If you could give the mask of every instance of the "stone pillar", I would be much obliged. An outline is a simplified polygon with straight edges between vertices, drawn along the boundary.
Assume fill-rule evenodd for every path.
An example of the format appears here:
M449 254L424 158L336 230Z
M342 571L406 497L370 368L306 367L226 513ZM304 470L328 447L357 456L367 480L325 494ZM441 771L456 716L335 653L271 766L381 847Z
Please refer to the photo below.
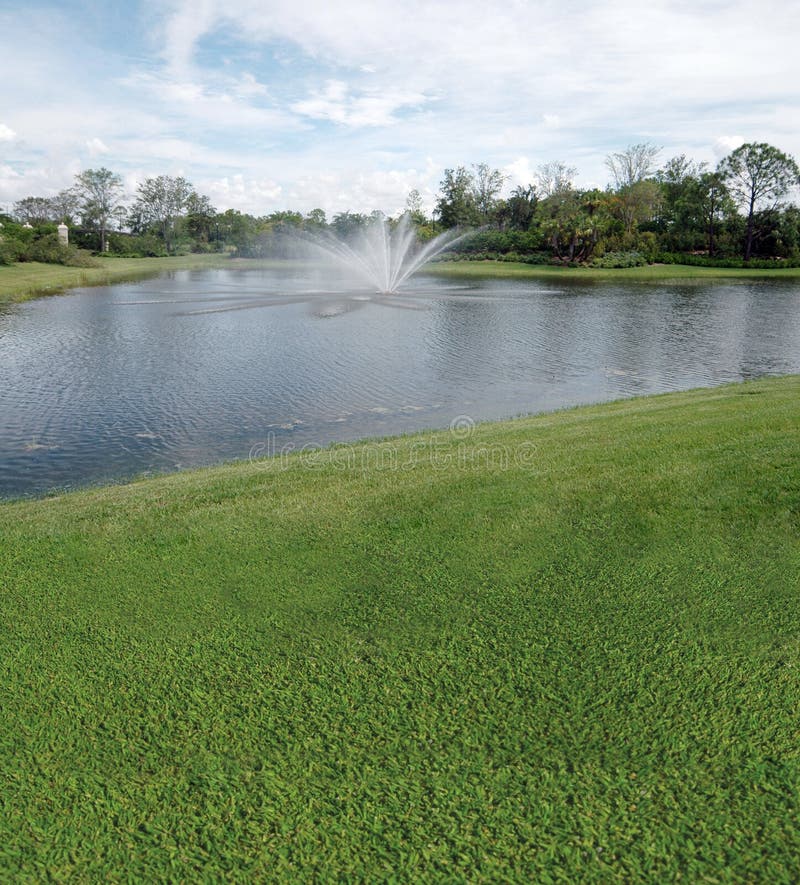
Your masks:
M63 245L68 245L68 228L66 224L62 223L57 226L59 243Z

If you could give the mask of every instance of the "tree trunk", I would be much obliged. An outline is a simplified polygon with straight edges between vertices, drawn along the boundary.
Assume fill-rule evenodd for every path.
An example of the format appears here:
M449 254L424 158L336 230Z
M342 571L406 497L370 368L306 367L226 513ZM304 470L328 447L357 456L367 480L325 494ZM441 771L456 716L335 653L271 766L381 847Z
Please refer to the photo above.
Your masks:
M751 256L753 236L754 218L754 211L755 195L752 193L750 201L747 228L744 258L745 262L749 262Z

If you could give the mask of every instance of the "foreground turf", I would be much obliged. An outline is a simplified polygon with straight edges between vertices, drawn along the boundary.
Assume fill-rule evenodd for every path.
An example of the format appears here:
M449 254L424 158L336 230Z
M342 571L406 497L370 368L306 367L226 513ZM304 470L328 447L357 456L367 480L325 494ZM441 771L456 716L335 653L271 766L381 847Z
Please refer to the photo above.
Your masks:
M800 657L800 378L789 378L613 404L478 428L472 435L417 437L332 450L312 458L246 464L0 507L0 717L0 868L3 880L340 881L450 882L797 881L800 871L798 664Z

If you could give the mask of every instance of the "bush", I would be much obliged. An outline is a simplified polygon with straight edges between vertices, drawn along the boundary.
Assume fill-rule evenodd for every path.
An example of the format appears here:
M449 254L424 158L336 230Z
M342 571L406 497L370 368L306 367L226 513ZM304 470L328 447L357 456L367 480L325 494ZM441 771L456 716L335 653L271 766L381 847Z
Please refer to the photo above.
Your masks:
M719 257L686 253L662 252L655 255L655 262L663 264L675 264L704 267L743 268L766 269L774 269L800 267L800 259L796 258L786 259L751 259L748 263L738 257Z
M34 241L24 253L20 255L20 260L33 261L58 264L75 267L94 267L99 265L88 252L78 249L73 246L65 246L60 242L57 234L47 234Z
M524 257L523 261L528 264L535 265L545 265L554 264L552 254L545 252L534 252Z
M646 266L648 262L644 255L636 251L628 252L609 252L592 260L590 266L596 268L629 268L633 267Z
M521 231L502 231L482 230L469 234L453 244L450 251L462 254L471 254L475 253L503 255L509 253L524 255L537 251L541 244L541 237L531 232Z
M0 265L9 265L15 262L18 258L22 249L19 243L14 240L0 239Z
M166 255L166 251L163 242L155 236L150 234L138 235L133 235L118 233L113 233L108 236L109 249L110 253L119 257L162 257Z

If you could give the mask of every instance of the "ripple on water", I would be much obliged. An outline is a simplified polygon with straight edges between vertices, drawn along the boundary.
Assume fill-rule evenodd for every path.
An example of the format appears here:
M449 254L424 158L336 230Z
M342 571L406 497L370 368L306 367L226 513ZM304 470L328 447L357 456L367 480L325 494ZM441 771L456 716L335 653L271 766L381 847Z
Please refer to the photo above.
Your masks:
M0 311L0 496L28 494L243 457L270 434L277 448L446 426L458 415L487 419L600 400L800 370L800 287L794 284L658 286L537 285L526 281L486 281L457 286L420 275L401 296L386 299L367 291L335 292L335 281L310 271L218 271L179 275L30 302Z

